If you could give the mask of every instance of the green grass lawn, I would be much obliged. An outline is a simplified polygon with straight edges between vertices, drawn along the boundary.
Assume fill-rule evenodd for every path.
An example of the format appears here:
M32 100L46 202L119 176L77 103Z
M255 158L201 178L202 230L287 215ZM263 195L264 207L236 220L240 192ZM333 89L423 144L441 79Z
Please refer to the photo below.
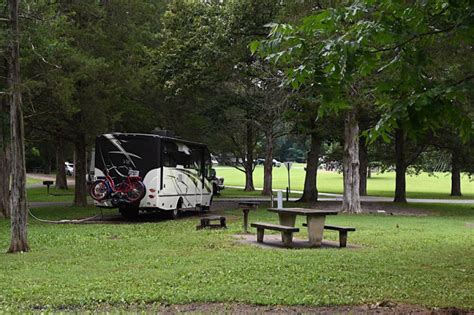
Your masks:
M103 304L111 304L117 311L125 304L139 304L143 303L238 302L255 304L310 305L353 305L389 301L435 307L458 307L466 309L474 309L474 230L465 223L474 223L474 205L411 205L410 207L426 208L433 215L425 216L339 215L328 218L329 223L355 226L357 231L349 235L349 242L361 245L362 249L270 250L237 243L231 235L241 232L242 216L240 211L230 209L226 212L230 229L196 231L197 217L140 224L70 225L45 224L29 220L29 234L31 252L24 254L0 254L0 311L25 311L35 309L94 309ZM90 216L98 211L94 208L53 207L32 210L40 218L59 219ZM251 221L277 222L276 215L261 209L250 214ZM0 248L7 249L9 228L7 220L0 220ZM337 240L337 233L327 232L325 238ZM306 237L303 228L300 237Z
M413 198L433 198L437 199L450 198L460 198L458 197L449 197L451 179L449 173L436 173L436 176L431 176L425 172L419 175L407 176L407 196ZM393 171L381 174L374 174L368 180L368 195L379 196L393 197L395 186L395 175ZM333 193L342 193L343 189L342 177L342 173L323 171L318 171L318 188L320 192ZM226 186L245 186L245 177L244 173L232 167L218 167L216 169L217 175L224 177ZM294 164L291 170L291 186L292 190L302 190L304 185L304 164ZM286 189L287 185L287 169L283 166L273 168L273 185L274 189ZM470 181L468 175L462 176L462 184L463 198L474 199L474 181ZM254 183L256 187L263 187L263 166L257 166L254 172Z
M74 197L74 188L70 188L67 190L59 190L52 187L50 189L50 193L48 196L46 187L40 187L36 188L27 188L27 198L29 202L62 202L73 201Z

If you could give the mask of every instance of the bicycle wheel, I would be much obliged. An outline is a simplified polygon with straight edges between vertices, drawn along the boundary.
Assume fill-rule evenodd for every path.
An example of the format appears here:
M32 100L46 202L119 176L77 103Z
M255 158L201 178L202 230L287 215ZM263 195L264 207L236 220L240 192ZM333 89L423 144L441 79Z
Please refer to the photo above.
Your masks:
M140 200L144 197L146 190L144 185L141 181L137 181L135 182L131 182L128 186L126 193L127 197L128 198L130 202L134 202Z
M109 189L107 183L103 180L99 180L94 182L91 186L90 190L90 194L93 199L97 201L101 201L107 198L109 194Z

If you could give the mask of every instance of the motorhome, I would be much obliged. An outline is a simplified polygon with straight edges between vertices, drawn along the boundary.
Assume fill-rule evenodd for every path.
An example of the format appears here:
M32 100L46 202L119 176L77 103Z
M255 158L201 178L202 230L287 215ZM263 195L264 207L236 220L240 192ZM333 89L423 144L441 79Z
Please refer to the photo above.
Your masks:
M163 136L156 134L120 133L102 134L96 138L94 165L94 180L103 179L107 173L117 185L131 172L140 176L146 189L145 195L138 205L119 206L120 213L127 217L137 216L139 211L167 211L174 219L182 212L189 209L207 211L212 203L213 190L211 181L215 176L215 172L212 168L211 155L206 145L173 137ZM95 201L95 205L101 207L115 207L111 199L100 201Z

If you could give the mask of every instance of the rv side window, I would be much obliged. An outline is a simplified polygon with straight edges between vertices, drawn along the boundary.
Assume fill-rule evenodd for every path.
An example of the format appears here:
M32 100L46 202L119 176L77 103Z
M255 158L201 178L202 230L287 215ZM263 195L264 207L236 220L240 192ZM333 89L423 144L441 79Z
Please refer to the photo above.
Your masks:
M167 167L176 167L178 163L178 148L176 144L177 143L168 142L164 142L163 157L163 165Z
M163 165L167 167L174 167L181 166L187 169L192 169L198 172L198 174L202 174L202 149L199 147L187 145L188 144L169 142L164 142L163 161Z
M191 168L197 171L199 175L202 175L202 152L200 148L198 147L193 147L192 150L190 157L190 163L189 168Z

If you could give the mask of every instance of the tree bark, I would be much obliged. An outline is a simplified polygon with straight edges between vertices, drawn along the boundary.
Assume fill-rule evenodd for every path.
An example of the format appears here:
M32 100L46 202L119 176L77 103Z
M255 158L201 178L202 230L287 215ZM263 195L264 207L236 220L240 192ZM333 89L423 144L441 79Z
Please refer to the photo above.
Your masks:
M264 133L266 134L265 139L266 137L265 155L264 168L264 181L262 195L272 195L272 182L273 160L273 130L268 130Z
M368 167L368 161L367 146L365 138L362 138L359 144L359 155L360 165L359 169L360 177L360 181L359 192L360 196L367 196L367 189Z
M407 168L405 154L405 131L401 128L397 128L395 131L395 146L396 168L396 182L394 202L402 202L407 203L406 196L406 170Z
M359 168L359 127L356 115L356 110L355 108L347 112L345 119L344 136L343 176L344 186L342 212L350 213L360 213L361 211L359 188L360 183Z
M56 144L56 171L57 169L56 176L56 183L55 187L58 189L63 189L67 190L68 189L66 173L65 167L64 148L64 140L60 138L58 138Z
M457 149L452 150L452 160L451 165L452 163L451 176L451 196L462 196L461 189L461 162L459 157L459 153Z
M254 161L254 130L252 121L248 121L246 129L246 154L244 164L245 173L246 177L245 191L255 191L253 180Z
M11 243L8 252L12 253L19 252L25 252L29 250L27 235L27 217L26 180L24 138L24 129L22 107L22 102L20 86L21 82L20 74L19 45L19 23L18 19L19 7L19 0L9 0L8 5L10 25L9 55L8 62L8 84L10 91L10 123L11 145L11 179L12 183L10 197L11 233Z
M317 202L318 198L317 181L317 174L321 144L322 144L321 139L318 134L312 132L311 137L311 142L310 149L307 156L307 161L303 194L299 201L304 202Z
M9 124L8 120L9 115L8 111L9 109L7 105L7 97L0 97L0 217L9 217L10 209L10 141Z
M75 167L75 190L74 205L83 207L87 206L87 201L86 172L86 146L85 135L78 135L76 140L74 144L75 146L75 155L76 159L74 167Z
M246 166L246 170L245 174L246 180L245 187L244 191L255 191L253 179L253 172L250 168L249 170Z

